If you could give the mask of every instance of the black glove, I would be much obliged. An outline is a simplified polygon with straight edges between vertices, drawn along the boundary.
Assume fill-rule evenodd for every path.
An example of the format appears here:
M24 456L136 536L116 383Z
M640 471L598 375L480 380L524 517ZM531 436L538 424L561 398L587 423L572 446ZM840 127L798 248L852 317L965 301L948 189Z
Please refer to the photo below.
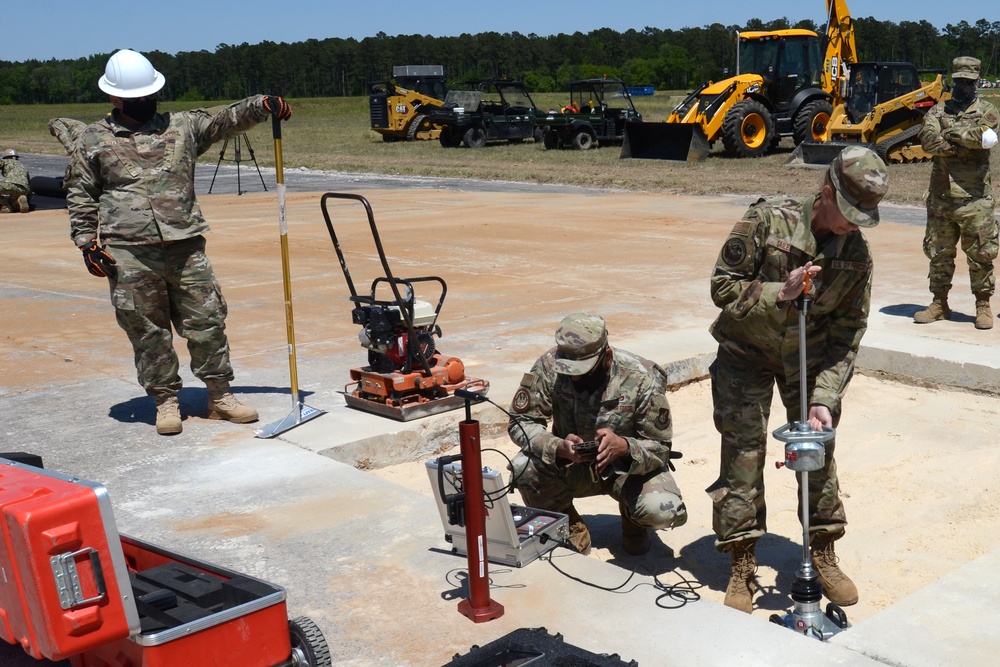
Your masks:
M81 248L83 254L85 265L90 273L97 277L109 277L116 280L118 272L115 259L102 248L98 246L96 241L91 241L89 244Z
M292 116L292 112L288 103L281 96L265 96L264 102L266 107L271 114L276 116L281 120L287 120Z

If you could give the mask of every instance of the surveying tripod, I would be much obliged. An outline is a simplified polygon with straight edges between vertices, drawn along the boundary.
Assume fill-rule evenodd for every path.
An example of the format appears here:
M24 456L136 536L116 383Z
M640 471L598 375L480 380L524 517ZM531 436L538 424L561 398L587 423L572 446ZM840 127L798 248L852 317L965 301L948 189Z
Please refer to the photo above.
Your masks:
M237 195L243 194L241 187L240 174L239 167L242 160L242 151L241 144L245 144L248 151L260 178L264 191L268 191L266 185L256 160L253 148L246 133L240 133L234 139L234 160L237 170ZM220 152L215 172L207 194L211 194L221 162L226 159L225 154L230 139L226 139Z

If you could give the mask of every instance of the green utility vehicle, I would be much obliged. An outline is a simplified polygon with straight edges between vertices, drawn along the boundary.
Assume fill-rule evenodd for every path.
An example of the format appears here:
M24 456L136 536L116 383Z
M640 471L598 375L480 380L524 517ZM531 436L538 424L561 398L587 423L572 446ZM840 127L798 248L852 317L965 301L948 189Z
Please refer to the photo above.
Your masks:
M636 110L626 86L620 79L587 79L570 82L570 103L561 110L552 109L545 115L540 114L536 122L542 130L543 143L548 150L567 146L586 151L595 145L621 145L624 138L626 123L642 121L641 114Z
M506 80L489 80L465 85L467 89L449 90L441 108L430 110L427 121L440 127L439 141L443 147L457 147L463 144L470 148L480 148L491 142L502 142L519 143L525 139L535 137L537 112L534 103L522 82Z

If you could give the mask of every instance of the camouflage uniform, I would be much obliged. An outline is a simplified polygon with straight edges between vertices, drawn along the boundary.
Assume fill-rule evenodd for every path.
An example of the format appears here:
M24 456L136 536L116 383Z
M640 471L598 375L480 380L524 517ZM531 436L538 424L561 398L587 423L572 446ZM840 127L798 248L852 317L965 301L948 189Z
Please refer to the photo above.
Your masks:
M836 425L841 412L841 399L852 376L858 347L868 322L872 260L868 243L860 232L830 236L821 244L811 230L811 216L816 198L758 201L733 229L720 254L711 279L711 298L723 310L710 329L720 348L711 369L715 425L722 435L720 478L707 490L714 503L713 522L719 550L727 551L733 543L758 539L766 530L763 472L773 387L776 383L790 423L800 419L799 388L799 312L792 301L778 303L777 296L790 271L810 261L823 268L814 280L806 333L809 402L828 407ZM825 467L810 474L810 528L813 533L841 534L846 524L834 459L834 441L827 443Z
M926 115L919 135L923 149L932 155L933 162L927 201L927 225L922 248L930 261L929 284L932 294L946 293L951 289L959 241L967 259L972 293L989 297L995 292L994 261L998 254L998 226L994 213L995 205L991 190L990 165L990 150L982 148L983 132L989 128L1000 132L1000 114L993 104L978 98L962 110L951 100L936 104ZM978 60L965 57L954 60L959 68L965 61L972 61L978 73Z
M512 416L507 433L522 450L512 463L515 484L528 506L568 513L574 498L606 494L619 501L621 512L639 526L661 529L683 525L688 518L680 491L667 467L672 440L672 420L666 393L666 373L660 366L624 350L614 349L609 379L602 393L587 394L575 390L571 376L555 372L557 348L553 348L537 360L530 372L524 376L512 402ZM607 428L628 441L629 454L610 463L611 473L593 480L591 466L556 459L557 445L571 433L587 440L594 439L598 428ZM545 428L551 418L551 433Z
M226 305L204 250L204 235L209 229L194 195L195 160L216 142L237 136L270 116L261 95L232 104L214 116L204 110L157 114L137 131L120 124L114 115L89 125L79 137L71 157L67 199L73 240L81 249L93 240L107 244L106 250L119 264L118 280L110 280L111 297L119 324L132 342L139 382L152 397L175 395L182 382L177 374L178 362L171 341L171 322L179 335L187 339L194 375L204 381L233 379L225 327Z
M0 195L5 199L9 199L9 205L12 211L18 210L18 198L24 195L30 203L31 194L30 181L30 175L27 169L18 159L12 158L0 159Z

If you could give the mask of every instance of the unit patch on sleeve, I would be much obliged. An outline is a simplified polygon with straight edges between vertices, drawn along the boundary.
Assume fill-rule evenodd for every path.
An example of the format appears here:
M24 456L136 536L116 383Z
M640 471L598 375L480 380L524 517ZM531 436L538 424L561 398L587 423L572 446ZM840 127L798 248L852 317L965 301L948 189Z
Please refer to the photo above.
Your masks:
M512 411L519 413L523 413L527 411L531 404L530 392L522 385L515 394L512 401Z
M745 242L739 238L730 238L725 244L722 250L722 258L725 263L730 266L737 266L743 263L747 256L747 250Z

